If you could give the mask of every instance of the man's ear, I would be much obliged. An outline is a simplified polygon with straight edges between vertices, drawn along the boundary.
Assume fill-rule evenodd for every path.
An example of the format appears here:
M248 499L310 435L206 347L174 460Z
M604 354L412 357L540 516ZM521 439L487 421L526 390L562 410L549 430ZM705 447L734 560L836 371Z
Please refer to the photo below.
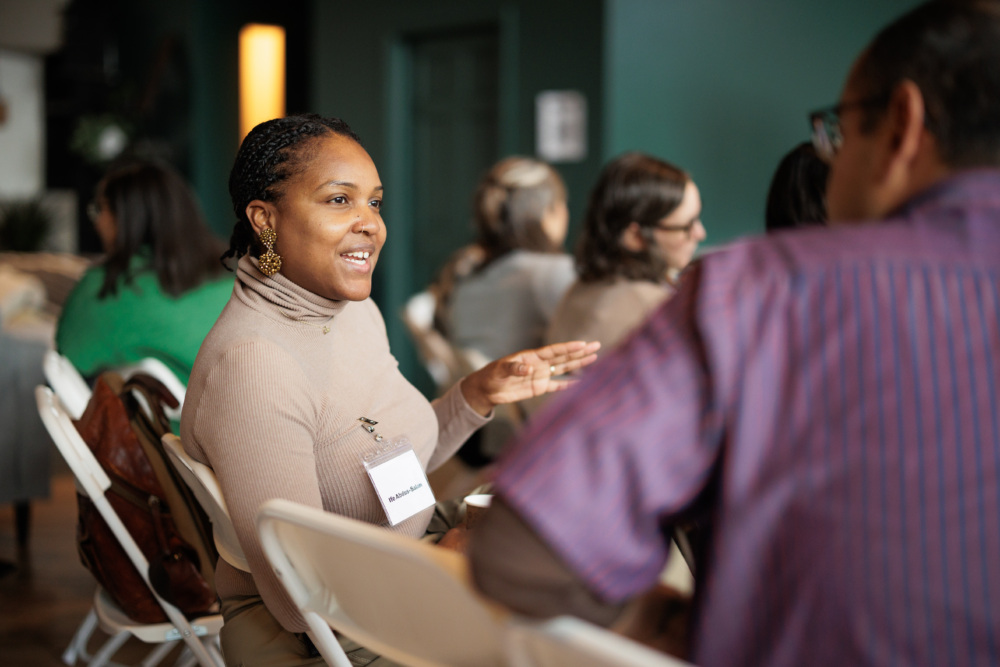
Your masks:
M647 248L647 242L643 237L638 222L632 221L621 234L620 241L622 247L631 252L644 252Z
M266 228L274 229L275 215L274 207L271 203L260 200L252 200L247 206L245 210L248 219L255 233L259 236L262 230Z
M927 141L928 137L924 125L926 111L922 94L918 86L910 80L905 80L896 86L891 96L886 114L888 151L886 166L886 177L891 181L909 177L922 151L929 148Z

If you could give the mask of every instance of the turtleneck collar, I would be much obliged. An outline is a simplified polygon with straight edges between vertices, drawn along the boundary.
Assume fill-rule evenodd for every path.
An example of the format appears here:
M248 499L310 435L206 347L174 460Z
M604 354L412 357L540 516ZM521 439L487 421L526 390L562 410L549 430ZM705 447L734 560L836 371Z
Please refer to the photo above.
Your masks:
M349 302L328 299L311 292L284 277L280 272L271 277L267 277L260 271L258 261L246 254L238 262L236 274L236 289L241 298L252 306L261 301L271 305L282 316L292 321L313 325L326 323L344 309Z

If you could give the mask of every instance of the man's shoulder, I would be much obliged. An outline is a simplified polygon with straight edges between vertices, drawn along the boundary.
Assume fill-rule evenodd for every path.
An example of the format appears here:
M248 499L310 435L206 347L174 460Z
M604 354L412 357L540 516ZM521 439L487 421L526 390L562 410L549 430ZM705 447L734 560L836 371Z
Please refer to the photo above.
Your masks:
M845 270L860 266L890 265L902 269L930 266L992 264L993 268L1000 268L1000 238L979 238L967 222L962 220L941 220L900 217L882 221L842 227L795 229L763 237L738 241L705 255L701 260L703 279L714 277L737 280L747 284L756 284L777 280L820 278L832 271Z

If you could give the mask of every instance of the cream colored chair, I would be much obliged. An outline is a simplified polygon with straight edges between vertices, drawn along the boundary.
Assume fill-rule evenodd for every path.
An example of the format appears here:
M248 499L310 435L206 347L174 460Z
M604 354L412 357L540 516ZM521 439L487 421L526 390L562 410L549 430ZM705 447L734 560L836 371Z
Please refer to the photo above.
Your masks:
M157 645L142 663L147 667L158 664L179 642L183 642L189 655L183 665L199 664L205 667L221 667L224 663L216 645L223 618L218 613L189 619L178 609L159 596L150 584L148 577L149 563L105 495L111 481L77 431L67 410L49 387L36 388L36 399L39 413L52 439L74 474L78 491L88 496L115 536L169 620L165 623L141 624L130 620L99 586L90 612L62 657L65 663L72 666L80 657L93 667L108 665L115 652L131 637ZM87 653L86 646L93 631L98 625L111 636L93 656Z
M214 542L221 558L242 571L251 572L241 548L216 476L212 469L190 457L184 449L182 441L175 434L165 434L162 439L164 447L173 464L212 522ZM319 634L312 629L307 633L322 653L326 661L335 667L352 667L339 643L330 644L327 635L333 636L328 626L320 628Z
M250 570L240 545L216 477L211 468L193 459L187 454L179 437L173 434L165 434L162 438L164 448L175 468L194 495L212 523L214 542L221 558L233 566L246 572Z
M46 379L71 417L76 420L82 415L92 395L92 391L75 366L64 356L54 350L47 350L43 358L43 371Z
M43 370L47 380L72 418L77 419L82 415L92 394L90 387L69 359L54 350L48 350L43 357ZM180 403L177 409L166 408L165 411L169 419L179 419L186 391L186 387L162 361L154 358L146 358L136 363L114 369L125 379L138 372L144 372L158 379Z
M506 644L510 667L693 667L688 663L651 649L631 640L577 618L565 616L538 623L524 622L514 622L509 626Z
M137 373L146 373L160 381L178 401L178 408L173 408L164 405L164 411L167 417L172 420L179 420L186 393L186 387L168 367L160 360L152 357L148 357L134 363L115 370L125 379Z
M291 597L322 642L336 642L332 632L321 632L329 626L378 654L409 667L498 667L504 664L502 645L503 626L491 608L474 594L468 584L464 558L459 554L362 522L281 499L272 499L262 504L258 514L258 527L264 552ZM324 644L316 643L322 653Z

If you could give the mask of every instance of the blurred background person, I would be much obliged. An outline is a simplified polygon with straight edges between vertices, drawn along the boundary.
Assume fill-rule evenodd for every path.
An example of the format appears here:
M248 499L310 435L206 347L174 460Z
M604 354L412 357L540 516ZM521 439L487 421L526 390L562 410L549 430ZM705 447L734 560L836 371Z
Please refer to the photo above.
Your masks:
M563 251L569 220L566 186L557 171L545 161L515 155L497 162L481 179L472 200L477 241L455 252L420 299L434 304L433 326L420 328L407 324L425 360L447 370L436 376L439 394L465 374L511 352L541 345L556 306L576 277L571 256ZM493 461L505 442L519 429L524 417L525 403L500 405L493 421L472 435L455 457L431 476L431 484L443 494L454 495L479 485L483 468Z
M132 160L111 168L97 186L93 203L87 208L107 255L99 264L86 272L66 301L56 330L56 346L84 376L92 376L103 370L132 364L150 356L160 360L186 385L200 345L232 293L233 279L219 260L224 245L208 229L193 192L178 173L165 165L150 161Z
M702 205L699 190L688 174L673 164L643 153L626 153L606 165L591 193L581 236L575 255L578 278L559 304L547 333L547 340L598 340L606 351L646 318L648 313L672 293L680 274L693 258L698 246L707 236L701 217Z
M455 348L473 353L471 364L475 367L515 351L539 346L558 302L575 278L571 257L563 252L562 246L568 230L567 194L563 180L554 168L539 160L517 156L507 158L494 165L481 181L474 196L474 217L477 233L476 243L458 253L443 271L438 295L444 309L442 326Z
M783 157L772 178L767 198L765 217L765 227L768 234L779 230L805 226L825 225L827 221L826 200L826 185L829 174L829 165L821 159L810 142L803 142Z

